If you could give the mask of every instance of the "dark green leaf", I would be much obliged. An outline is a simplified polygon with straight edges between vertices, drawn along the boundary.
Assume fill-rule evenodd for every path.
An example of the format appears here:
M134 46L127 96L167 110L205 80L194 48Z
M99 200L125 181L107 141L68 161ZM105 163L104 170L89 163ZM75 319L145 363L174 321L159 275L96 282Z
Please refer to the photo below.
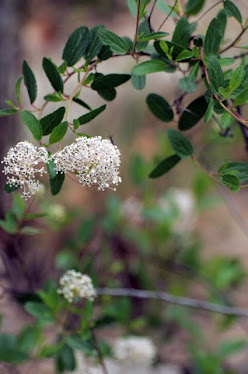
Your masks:
M207 61L207 66L210 83L211 90L212 90L214 94L218 95L220 86L221 87L224 87L225 84L224 75L222 71L221 67L217 58L215 55L209 55Z
M1 109L0 112L0 117L12 115L17 113L18 111L16 109L10 108L4 108L6 109Z
M58 124L62 122L65 112L65 107L61 107L56 110L48 115L44 117L40 120L40 125L41 123L43 135L49 135L52 131Z
M102 75L96 78L92 84L91 83L91 88L98 91L99 90L113 88L123 84L128 81L131 77L129 74L110 74L108 75Z
M35 100L37 95L37 86L35 77L32 70L31 69L25 59L23 62L22 69L22 73L24 78L24 82L27 88L28 93L31 105Z
M162 47L166 44L168 48L168 50L171 50L172 48L172 59L175 60L178 55L185 50L181 47L175 44L168 41L155 41L154 46L156 50L160 56L168 58L163 48ZM168 62L169 64L169 61Z
M221 120L221 125L224 130L225 130L230 127L230 126L234 120L234 118L228 113L226 112L222 115Z
M99 52L100 52L102 47L102 43L98 35L98 32L100 28L103 28L103 26L96 26L90 30L91 40L86 52L85 57L87 60L91 60L96 56L97 56Z
M187 49L189 45L190 35L190 25L187 19L183 17L178 22L174 31L172 39L172 43L182 47L182 48Z
M62 61L64 62L58 67L58 72L59 70L60 74L64 74L66 70L67 66L67 62L66 61Z
M51 313L47 306L41 302L27 302L24 306L25 310L30 314L35 317L39 320L43 322L54 322L54 318Z
M154 93L152 93L147 96L147 104L152 113L159 119L166 122L170 122L173 119L174 115L172 110L168 102L162 97L161 96Z
M53 144L59 142L65 135L67 131L68 127L68 123L66 120L58 125L53 129L51 134L49 138L49 144Z
M138 90L142 90L145 86L146 82L146 77L145 75L139 76L134 75L136 74L132 74L131 78L131 82L134 88Z
M191 128L197 124L201 119L205 113L207 109L208 105L207 101L206 101L204 96L200 96L188 105L186 109L183 112L179 120L178 126L181 131L187 130Z
M79 121L80 125L83 125L91 121L95 118L102 112L106 109L106 104L102 106L83 115L77 119Z
M157 72L161 72L166 70L164 69L169 65L164 62L165 61L155 59L153 60L149 60L141 63L133 67L132 74L137 75L135 76L140 76Z
M93 350L95 350L94 344L91 341L82 339L80 336L75 334L70 336L66 339L66 343L73 349L84 351L86 353L92 353Z
M183 135L179 132L173 129L168 129L167 132L170 143L173 149L180 158L186 158L192 155L193 153L193 147L189 140Z
M24 77L21 77L17 80L15 89L16 91L16 97L19 105L21 105L20 90L21 85L23 78Z
M188 0L185 6L185 10L187 15L195 15L199 13L204 5L205 1L206 0Z
M117 53L121 54L125 54L128 50L128 45L126 41L124 39L110 31L109 31L102 28L98 30L98 35L101 41L104 45L108 45L110 47L111 51Z
M150 33L150 29L149 24L147 20L143 21L145 22L140 23L138 30L138 38L139 36L143 37L142 36ZM147 46L148 45L148 41L144 41L142 42L138 42L136 45L136 50L139 51L143 51Z
M228 0L224 1L224 8L228 16L231 17L231 16L235 17L240 24L242 24L242 16L239 9L237 7L234 3Z
M203 46L204 50L205 56L208 56L210 54L214 54L215 56L218 52L219 46L222 38L223 26L218 18L214 18L211 22L207 30L206 36L205 37Z
M229 174L235 175L239 180L240 184L241 183L248 181L248 163L244 162L230 162L232 163L228 163L221 167L219 171L220 173Z
M22 351L28 353L33 350L35 346L38 342L41 336L41 332L40 328L33 326L29 326L25 328L24 328L18 336L17 339L17 345L20 347Z
M111 101L115 99L117 93L116 92L115 88L110 88L108 89L102 89L97 91L100 96L105 100L107 101Z
M42 65L47 77L55 91L59 92L63 92L63 87L64 89L63 82L63 81L59 72L57 68L54 64L53 62L46 58L43 58L43 60Z
M89 110L91 110L91 107L86 103L80 99L75 97L74 96L73 101L80 105Z
M61 189L65 178L65 174L64 173L56 172L56 166L54 162L55 161L50 160L49 163L46 164L48 172L50 179L51 194L54 195L58 194L59 193Z
M21 117L24 123L28 128L31 132L33 136L37 141L41 140L43 134L42 133L42 127L40 123L36 117L31 113L25 110L21 112Z
M70 36L64 48L62 58L66 61L68 66L72 66L79 61L86 51L90 42L90 32L88 28L83 26L78 28L70 35Z
M103 61L108 59L112 56L113 52L111 50L109 46L107 46L103 45L98 55L97 56L100 61Z
M60 372L69 371L71 372L75 370L76 366L76 362L72 348L70 347L66 344L65 343L62 347L61 351L56 355L56 367L59 373Z
M0 335L0 362L7 362L15 364L20 363L22 363L28 360L29 358L26 353L22 351L20 346L17 345L16 339L14 336L9 334L4 333Z
M149 175L150 178L157 178L161 176L171 170L181 159L177 154L175 154L171 156L166 158L157 165L156 167Z
M216 17L219 22L220 22L220 26L221 40L224 38L226 27L227 21L227 17L226 13L224 9L221 9L218 13Z
M246 88L240 92L241 93L235 98L234 103L235 106L238 106L248 103L248 88Z
M224 174L220 179L221 183L234 192L239 191L239 180L236 176L229 174Z
M7 183L6 183L3 188L5 192L10 193L12 193L16 191L17 189L18 191L19 186L11 186Z
M184 78L180 78L178 83L180 87L184 92L191 93L195 91L197 87L195 82L189 77L182 77Z

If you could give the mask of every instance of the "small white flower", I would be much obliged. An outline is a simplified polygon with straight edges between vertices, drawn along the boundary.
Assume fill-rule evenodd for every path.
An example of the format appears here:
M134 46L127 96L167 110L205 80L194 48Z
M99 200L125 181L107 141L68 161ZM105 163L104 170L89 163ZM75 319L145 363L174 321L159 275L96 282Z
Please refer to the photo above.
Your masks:
M77 138L75 143L65 147L60 151L56 152L53 156L53 159L56 165L57 172L69 172L75 174L79 182L84 186L89 186L97 185L99 190L104 190L112 185L117 185L122 181L119 175L120 159L120 152L116 145L114 145L107 139L103 139L99 136L90 138L84 137Z
M35 194L38 189L39 191L40 183L36 178L36 174L39 174L41 176L46 172L44 167L38 167L41 162L45 163L48 162L48 154L47 150L43 147L39 148L28 142L24 141L25 142L20 142L14 147L10 148L6 156L2 162L5 164L3 171L4 174L7 175L7 183L11 186L21 187L23 190L22 196L26 199L30 197Z
M147 367L151 365L155 357L156 353L156 349L152 341L148 338L144 337L130 336L131 337L121 338L117 339L114 345L113 349L115 358L125 364L130 365L134 365L143 367Z
M60 287L57 292L63 295L71 304L75 300L79 298L84 298L88 299L93 302L96 296L96 292L93 285L90 277L74 270L68 270L60 279L59 283Z
M50 204L48 208L48 215L50 219L58 223L62 223L65 221L66 217L66 210L64 206L60 204Z

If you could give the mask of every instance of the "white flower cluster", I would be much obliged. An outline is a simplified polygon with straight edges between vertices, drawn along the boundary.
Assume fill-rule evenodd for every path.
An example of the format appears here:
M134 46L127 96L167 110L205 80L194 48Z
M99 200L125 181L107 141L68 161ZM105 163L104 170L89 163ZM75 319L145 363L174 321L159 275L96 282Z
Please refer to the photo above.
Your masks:
M5 164L3 171L5 175L11 174L7 178L7 183L12 187L20 187L24 190L22 196L26 199L30 197L36 193L40 187L40 182L36 178L36 174L40 174L41 177L46 172L44 167L38 167L41 162L45 163L48 162L48 154L47 150L43 147L38 148L26 141L17 143L15 147L10 148L6 156L2 162Z
M122 181L119 175L120 157L120 150L107 139L103 139L99 136L90 138L85 137L77 138L75 143L65 147L60 151L57 152L52 156L57 168L57 172L69 172L75 174L81 184L84 186L98 185L98 190L103 190L110 187L111 184L116 185Z
M58 293L63 295L70 303L79 298L84 298L88 299L93 302L96 296L96 292L93 285L90 277L74 270L69 270L60 278L59 283L60 287L57 291Z
M117 185L122 181L119 175L120 159L120 150L108 140L97 137L88 138L86 137L76 138L76 142L55 153L49 158L47 150L43 147L38 148L26 141L20 142L14 147L10 148L6 156L2 162L5 164L3 172L7 177L7 183L11 186L20 187L24 190L22 196L26 199L35 194L39 189L40 183L35 174L42 176L46 172L44 167L38 167L41 162L46 163L52 158L56 164L57 172L69 172L75 174L79 182L84 186L90 186L94 185L98 186L98 190L103 190L106 188L111 188L110 185Z
M149 367L152 363L155 357L156 353L156 349L153 343L149 338L145 337L129 336L131 337L121 338L117 339L114 345L113 349L115 358L120 361L128 365L135 366Z

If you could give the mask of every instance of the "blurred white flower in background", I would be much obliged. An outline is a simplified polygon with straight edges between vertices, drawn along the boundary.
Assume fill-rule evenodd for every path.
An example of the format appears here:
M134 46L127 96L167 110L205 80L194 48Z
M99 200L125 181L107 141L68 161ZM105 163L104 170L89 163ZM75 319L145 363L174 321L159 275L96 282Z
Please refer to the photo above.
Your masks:
M113 347L114 357L122 363L128 366L136 366L147 367L151 366L156 355L156 350L155 346L151 340L146 337L130 336L128 337L120 338L116 340Z
M196 205L194 197L191 191L183 189L172 188L164 196L160 197L157 201L160 207L164 212L173 217L172 222L173 222L172 229L174 231L177 233L182 233L189 232L193 230L195 226L197 218L196 209Z
M57 223L62 223L65 221L66 217L66 210L64 206L60 204L51 204L47 209L47 213L49 218L53 221Z
M63 295L70 303L80 298L85 298L91 301L95 300L96 294L91 278L87 275L82 274L73 270L69 270L60 278L59 283L60 287L57 291L58 293Z
M144 219L143 220L142 212L143 208L143 204L139 199L134 196L130 196L122 202L121 207L121 211L124 216L130 223L137 224L137 225L142 223Z

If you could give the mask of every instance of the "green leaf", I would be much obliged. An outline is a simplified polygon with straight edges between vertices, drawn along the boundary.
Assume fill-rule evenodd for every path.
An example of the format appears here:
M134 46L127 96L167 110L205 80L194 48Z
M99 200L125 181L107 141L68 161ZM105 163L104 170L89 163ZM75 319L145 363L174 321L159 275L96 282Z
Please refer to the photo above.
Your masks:
M23 78L24 77L21 77L17 80L15 88L16 93L16 97L19 105L21 105L20 89Z
M185 49L187 49L189 45L190 35L190 25L187 19L183 17L178 22L174 31L172 39L172 43L173 43L180 46Z
M83 115L77 119L79 121L80 125L83 125L91 121L95 118L106 109L106 104L104 104L104 105Z
M41 336L41 331L39 327L33 326L27 326L21 331L17 338L17 344L21 349L22 351L27 353L31 352L39 341Z
M205 2L205 0L188 0L185 6L185 10L187 15L195 15L199 13L203 7Z
M169 65L164 62L165 61L155 59L153 60L149 60L141 63L133 67L132 74L137 75L135 76L140 76L157 72L161 72L166 70L164 69Z
M91 38L89 29L86 27L81 27L77 28L70 36L65 46L63 51L62 58L66 61L68 66L72 66L79 61L86 51L90 42L90 38Z
M228 0L227 0L225 1L224 2L224 8L228 16L230 17L234 16L232 17L236 18L239 23L242 24L242 16L239 9L237 7L234 3Z
M66 339L66 343L73 349L84 351L85 353L92 354L92 352L96 349L92 341L86 340L75 334L70 336Z
M238 88L239 87L243 80L245 76L245 70L243 66L241 66L237 68L232 75L229 84L229 88L232 93L236 88Z
M65 178L65 174L60 172L56 173L56 166L53 160L50 160L49 163L46 164L48 172L50 178L50 182L51 194L54 195L58 194L59 193L61 189Z
M64 87L62 78L57 68L54 64L53 62L46 58L43 58L43 60L42 65L47 77L55 91L59 92L63 92Z
M181 159L177 154L175 154L166 158L158 164L154 170L149 174L149 178L157 178L161 176L171 170Z
M154 46L156 50L160 56L175 60L178 55L185 49L171 42L162 40L163 41L156 41L154 42Z
M86 103L80 99L75 97L74 96L73 101L80 105L89 110L92 110L90 106Z
M223 88L224 87L219 87L219 93L226 99L227 99L231 96L230 95L229 87Z
M201 119L204 115L207 109L208 105L207 101L206 101L204 96L200 96L188 105L186 109L183 112L179 120L178 126L180 131L184 131L189 129L196 125Z
M145 22L140 23L138 30L138 38L142 38L143 35L146 35L150 33L150 29L149 24L147 20L143 21ZM136 45L136 50L139 51L143 51L147 46L149 42L150 41L144 41L142 42L138 42ZM131 50L132 52L133 46L133 45L132 45Z
M228 113L226 112L222 115L221 120L221 124L223 129L225 130L231 125L234 120L234 118Z
M180 53L179 54L176 58L175 61L179 61L183 60L188 59L194 56L192 52L186 49L187 50L184 50Z
M230 174L234 175L238 178L240 183L242 183L248 181L248 163L244 162L231 162L233 163L229 163L225 164L220 168L219 173Z
M68 123L66 120L58 125L53 129L51 134L49 138L49 144L53 144L59 142L65 135L67 131L68 127Z
M169 122L173 119L174 115L169 103L162 97L161 96L154 93L152 93L147 96L147 104L152 113L159 119L165 122Z
M48 101L53 102L59 102L63 100L63 99L60 93L55 93L57 94L48 94L44 96L44 100L50 102Z
M18 111L16 109L10 108L4 108L6 109L1 109L0 112L0 117L12 115L17 113Z
M67 62L66 61L62 61L64 62L58 67L58 72L59 70L60 74L64 74L66 70L67 66Z
M117 94L116 90L114 88L110 88L108 89L102 89L97 91L97 92L104 100L109 101L110 101L114 100Z
M207 123L210 119L212 115L212 113L214 109L214 101L212 97L211 97L208 104L207 110L204 116L204 123Z
M199 69L199 62L195 63L197 64L194 64L191 70L189 75L190 79L194 81L197 77Z
M76 366L76 362L72 348L70 347L66 344L64 344L61 349L56 356L56 367L58 372L70 371L71 372L75 370Z
M195 82L189 77L182 77L184 78L180 78L178 84L179 82L179 85L182 90L183 91L189 93L195 92L195 91L197 87Z
M222 36L223 29L222 25L219 19L215 18L211 21L211 22L207 30L207 32L205 37L203 46L204 50L205 56L212 54L216 55L218 52L219 47L223 34Z
M31 113L27 111L23 110L22 112L21 110L21 117L24 123L28 128L31 132L33 136L37 141L41 140L43 134L42 133L42 127L40 123L36 117Z
M100 61L103 61L109 59L113 54L113 53L110 48L111 47L107 46L103 45L98 55L97 56Z
M225 84L224 75L222 71L221 67L217 58L215 55L209 55L207 61L207 66L210 83L210 87L214 94L218 95L219 91L219 87L224 87Z
M51 323L55 321L55 320L47 306L44 303L40 302L26 302L24 306L25 310L30 314L35 317L40 321L46 323Z
M222 176L221 176L220 180L223 185L224 185L231 190L235 192L239 191L239 179L235 176L230 174L226 174Z
M142 35L139 39L139 41L143 42L146 41L159 39L165 37L169 35L169 33L167 32L163 32L159 31L157 32L153 32L146 34Z
M90 31L91 40L86 52L85 57L85 59L90 61L91 60L100 53L102 47L102 43L98 35L99 28L100 29L104 27L102 26L97 26L93 28Z
M4 333L0 335L0 361L3 362L7 362L15 364L22 363L28 360L29 358L27 354L21 350L21 348L17 343L15 336L8 334Z
M40 125L41 123L43 135L49 135L56 126L62 122L65 112L65 107L61 107L56 110L48 115L44 117L40 120Z
M111 51L122 55L126 53L128 50L128 45L126 41L124 39L110 31L109 31L102 28L98 30L98 35L101 41L104 45L108 45L110 47Z
M131 82L134 88L138 90L142 90L145 86L146 82L146 77L145 75L139 76L134 75L136 74L132 74L131 78Z
M167 132L170 143L173 149L180 158L186 158L192 155L193 153L193 147L190 141L183 135L179 132L173 129L168 129Z
M135 0L126 0L130 13L135 17L136 17L137 13L137 4Z
M157 5L158 9L165 13L167 15L171 14L169 15L173 18L176 19L178 18L178 14L173 10L172 12L172 7L166 4L164 0L157 0L156 3L156 7Z
M26 85L31 105L35 101L37 94L37 86L35 77L32 70L31 69L25 59L23 62L22 68L22 72L24 79L24 84Z
M24 201L20 195L18 194L14 194L14 198L13 202L12 211L17 219L17 220L21 220L23 217L25 213L26 209L26 205Z
M20 186L10 186L10 184L6 183L3 188L5 192L10 193L12 193L19 189Z
M128 81L131 77L131 75L127 74L110 74L108 75L102 75L98 77L96 77L94 81L91 85L91 88L94 90L100 90L112 88L117 87L120 85L121 85Z
M231 65L235 63L235 59L234 58L230 58L228 57L226 58L222 58L218 60L220 64L220 66L226 66Z
M234 101L234 105L236 106L240 106L244 104L248 103L248 88L245 88L245 89L241 91L235 99Z
M236 341L224 341L221 345L217 354L223 359L224 357L229 358L231 354L234 354L242 350L247 347L247 341L245 340L238 340Z

